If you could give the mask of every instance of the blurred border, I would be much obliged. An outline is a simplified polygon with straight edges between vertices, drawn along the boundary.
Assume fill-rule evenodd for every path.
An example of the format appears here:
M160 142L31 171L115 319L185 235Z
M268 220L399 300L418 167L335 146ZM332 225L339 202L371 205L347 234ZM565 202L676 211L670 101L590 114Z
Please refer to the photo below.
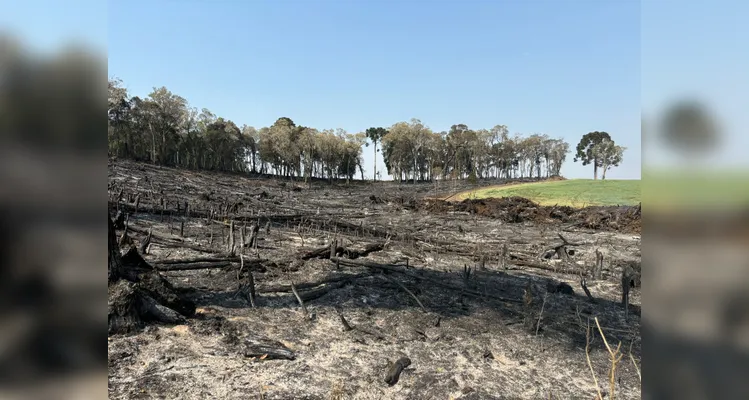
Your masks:
M106 140L106 54L84 42L68 41L63 48L46 49L35 46L13 30L2 30L0 34L0 254L3 258L0 287L0 397L11 399L51 399L55 398L98 399L107 397L105 325L104 317L106 308L106 231L102 217L106 204L106 195L103 190L107 177Z
M749 14L749 4L733 1L702 1L680 3L649 1L641 2L641 52L642 106L644 254L643 283L643 399L749 399L749 228L749 163L745 153L749 143L747 134L746 72L749 68L749 57L744 49L749 39L749 30L742 16Z

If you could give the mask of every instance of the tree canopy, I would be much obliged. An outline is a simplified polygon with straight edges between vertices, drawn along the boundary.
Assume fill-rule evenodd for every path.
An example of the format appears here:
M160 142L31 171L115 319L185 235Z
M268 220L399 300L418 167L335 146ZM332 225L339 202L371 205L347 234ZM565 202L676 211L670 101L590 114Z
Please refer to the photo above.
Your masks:
M617 145L608 133L600 131L594 131L584 135L576 147L576 154L573 161L576 162L581 161L583 165L593 164L594 170L594 179L598 179L598 172L599 168L603 168L603 173L602 178L605 179L606 171L612 167L617 166L623 161L623 152L627 149Z
M368 138L374 147L374 167L373 180L377 181L376 180L377 176L376 168L377 152L378 152L377 145L384 137L384 136L388 134L388 130L382 127L370 127L365 132L366 138Z
M110 79L108 97L108 124L109 155L177 167L235 172L274 174L287 177L334 179L352 179L358 174L364 179L362 147L373 143L376 156L379 143L387 171L396 181L417 181L421 180L544 177L558 175L569 151L569 144L562 139L538 133L525 136L518 134L511 136L507 125L497 125L489 129L472 129L464 124L455 124L446 132L435 132L419 119L397 122L389 127L372 127L361 133L349 133L342 129L318 129L298 124L289 117L280 117L271 126L258 128L246 125L239 126L233 121L217 116L206 108L198 109L164 87L156 88L145 98L130 95L119 79Z

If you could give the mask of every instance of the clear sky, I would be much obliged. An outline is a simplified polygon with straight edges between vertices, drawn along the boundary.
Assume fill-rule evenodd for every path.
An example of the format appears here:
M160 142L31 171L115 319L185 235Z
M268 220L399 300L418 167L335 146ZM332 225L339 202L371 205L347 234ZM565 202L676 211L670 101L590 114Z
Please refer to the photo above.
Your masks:
M608 178L640 178L640 2L632 0L466 0L460 1L396 0L368 1L319 0L273 1L245 0L199 1L195 0L164 0L156 1L109 1L106 45L109 57L109 75L122 78L132 94L144 96L155 86L163 86L184 97L194 106L204 107L241 125L267 126L283 115L292 118L296 123L321 129L342 128L352 133L417 117L435 131L448 130L452 124L464 123L475 130L505 123L512 133L543 133L568 140L573 149L583 134L595 130L607 130L618 143L628 148L623 165L608 172ZM34 25L40 32L67 24L70 30L101 44L100 25L83 28L82 19L107 7L81 0L50 5L45 2L45 17ZM592 169L573 162L571 152L561 172L568 177L592 177ZM26 1L7 3L9 9L35 17L41 5ZM371 176L372 147L364 148L365 170ZM52 40L46 35L32 32L40 42ZM378 170L385 171L379 156Z

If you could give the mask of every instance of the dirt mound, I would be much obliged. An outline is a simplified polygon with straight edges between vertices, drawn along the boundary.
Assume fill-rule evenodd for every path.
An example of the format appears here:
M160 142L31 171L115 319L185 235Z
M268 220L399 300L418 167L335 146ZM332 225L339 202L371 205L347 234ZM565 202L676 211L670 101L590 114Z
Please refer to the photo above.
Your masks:
M640 232L641 226L641 211L640 206L591 206L581 209L577 209L567 206L542 206L526 198L516 196L512 197L477 199L467 199L457 203L436 199L423 200L417 208L431 213L466 212L500 220L509 223L533 222L538 223L573 223L580 227L599 230L608 230L626 232Z
M585 228L640 233L641 231L641 205L636 206L623 206L601 207L586 207L573 214L575 221L578 222L578 226Z

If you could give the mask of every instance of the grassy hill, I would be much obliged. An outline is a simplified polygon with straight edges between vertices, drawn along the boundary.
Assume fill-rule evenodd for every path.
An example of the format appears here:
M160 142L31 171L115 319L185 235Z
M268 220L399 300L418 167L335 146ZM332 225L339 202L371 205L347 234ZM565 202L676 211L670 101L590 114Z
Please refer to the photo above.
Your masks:
M461 193L450 198L452 200L462 200L468 198L482 198L519 196L527 198L542 205L566 205L574 207L581 207L593 205L637 205L641 200L641 180L607 180L573 179L569 180L551 181L508 185L489 187Z

